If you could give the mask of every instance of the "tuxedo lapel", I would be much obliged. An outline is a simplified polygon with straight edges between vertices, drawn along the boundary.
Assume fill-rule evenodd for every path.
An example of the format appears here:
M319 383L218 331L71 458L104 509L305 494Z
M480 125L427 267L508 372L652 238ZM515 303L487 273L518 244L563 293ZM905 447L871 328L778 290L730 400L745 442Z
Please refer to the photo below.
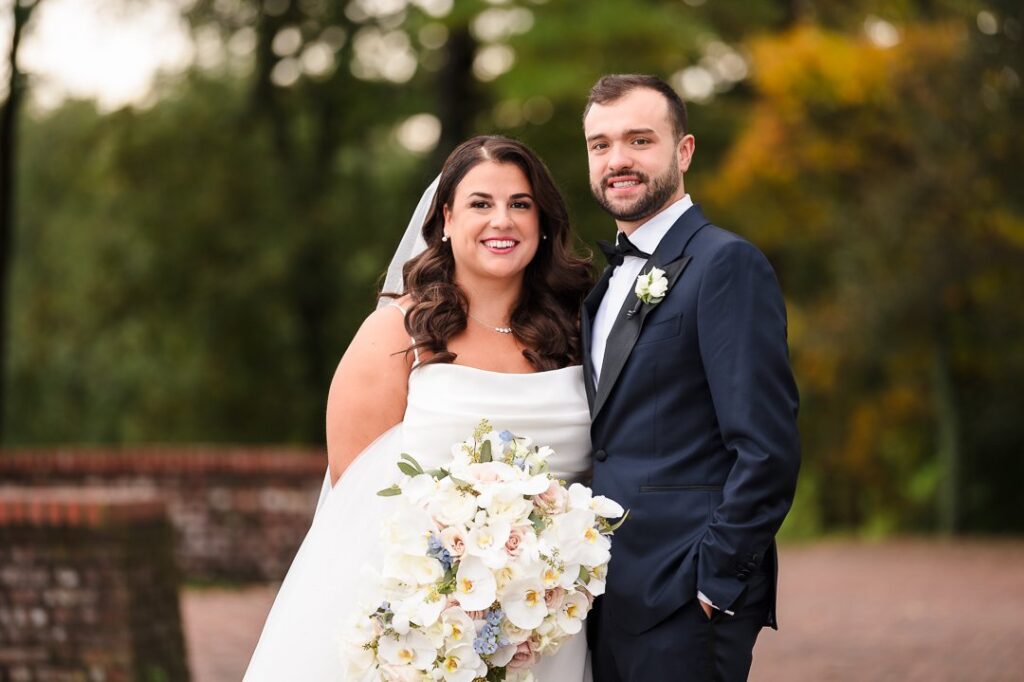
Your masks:
M601 301L607 290L613 268L606 267L597 283L588 295L581 306L580 323L585 387L589 405L593 407L596 396L596 387L594 381L594 366L591 352L592 348L592 335L593 321Z
M640 303L632 287L616 317L607 340L600 378L593 397L588 387L592 419L595 419L606 402L638 339L647 315L654 309L654 305ZM693 236L708 222L698 206L694 205L680 217L662 240L655 252L641 270L647 274L653 266L664 270L669 286L669 293L691 260L690 256L684 255L685 247ZM604 283L601 298L607 288L607 278L603 278ZM593 309L595 313L600 300L599 296ZM592 366L587 382L592 382ZM591 296L598 292L596 287Z

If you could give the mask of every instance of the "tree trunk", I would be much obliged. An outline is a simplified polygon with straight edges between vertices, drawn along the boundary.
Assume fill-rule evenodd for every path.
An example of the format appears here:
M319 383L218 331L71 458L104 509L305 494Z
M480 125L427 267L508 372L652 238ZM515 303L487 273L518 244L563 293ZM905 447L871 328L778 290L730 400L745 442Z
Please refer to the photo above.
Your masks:
M293 161L293 150L286 112L282 108L279 96L271 79L271 74L278 61L272 47L275 36L292 15L272 16L268 15L260 3L256 25L257 39L255 69L250 102L251 110L256 119L264 119L269 123L272 139L277 156L281 163L290 169Z
M940 529L944 534L953 535L960 531L962 527L960 491L962 487L961 476L961 457L959 423L949 362L949 352L944 340L940 340L933 356L932 370L934 406L936 417L936 437L939 461L943 474L938 498Z
M483 106L475 87L475 79L472 70L476 45L467 25L451 29L447 45L446 61L438 76L438 94L437 109L441 124L441 137L435 153L433 167L439 170L450 152L471 133L473 120Z
M21 2L16 0L12 3L13 35L8 59L9 79L8 97L0 110L0 444L4 443L7 388L8 311L9 291L13 259L12 252L14 241L15 210L16 122L23 86L17 63L17 55L24 28L39 2Z

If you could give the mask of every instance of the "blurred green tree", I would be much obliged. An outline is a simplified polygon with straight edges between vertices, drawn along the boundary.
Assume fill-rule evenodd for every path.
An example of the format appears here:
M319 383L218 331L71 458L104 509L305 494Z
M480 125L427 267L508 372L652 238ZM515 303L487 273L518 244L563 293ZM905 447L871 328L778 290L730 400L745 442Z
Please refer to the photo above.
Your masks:
M15 206L16 181L14 171L17 159L16 152L17 126L24 89L24 79L19 66L18 57L23 36L32 14L39 4L39 0L28 0L21 2L16 0L10 3L9 13L11 29L11 42L6 61L7 80L5 98L0 107L0 443L4 441L7 398L7 352L9 336L8 317L13 239L16 215Z
M877 17L860 33L829 31L808 23L752 43L757 98L745 127L706 194L718 215L743 226L769 253L783 275L792 313L792 348L804 399L803 427L810 475L819 477L816 503L825 527L873 527L880 531L903 529L1022 529L1022 518L1013 511L1015 494L1004 484L1024 472L1014 454L1024 446L1024 432L1005 416L1022 405L1016 387L1024 377L1024 347L1019 343L1024 323L1015 292L1022 286L1024 213L1011 188L1021 173L1021 141L1007 135L1020 111L1018 30L999 34L978 29L985 16L969 14L897 27Z

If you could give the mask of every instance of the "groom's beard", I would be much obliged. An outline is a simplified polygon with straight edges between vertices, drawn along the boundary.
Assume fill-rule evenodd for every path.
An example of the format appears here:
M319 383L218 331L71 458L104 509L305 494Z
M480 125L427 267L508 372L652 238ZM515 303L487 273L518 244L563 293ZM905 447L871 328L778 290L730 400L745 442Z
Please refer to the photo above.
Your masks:
M677 159L673 158L672 162L664 173L651 180L646 174L637 171L608 173L601 181L600 186L591 186L592 192L600 206L617 220L631 222L639 221L652 215L663 208L679 187L681 179ZM607 199L608 185L613 178L626 175L637 177L645 185L646 191L629 204L615 206Z

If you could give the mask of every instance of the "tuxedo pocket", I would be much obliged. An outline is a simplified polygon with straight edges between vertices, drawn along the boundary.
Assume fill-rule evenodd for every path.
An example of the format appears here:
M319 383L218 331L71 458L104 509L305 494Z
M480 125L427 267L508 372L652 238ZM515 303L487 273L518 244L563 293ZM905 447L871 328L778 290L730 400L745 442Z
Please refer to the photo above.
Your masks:
M644 326L636 343L636 346L667 340L679 336L681 329L682 313L662 320L653 321Z
M671 492L690 491L713 492L718 492L722 490L722 486L718 485L685 485L640 485L640 492L644 493L649 492Z

